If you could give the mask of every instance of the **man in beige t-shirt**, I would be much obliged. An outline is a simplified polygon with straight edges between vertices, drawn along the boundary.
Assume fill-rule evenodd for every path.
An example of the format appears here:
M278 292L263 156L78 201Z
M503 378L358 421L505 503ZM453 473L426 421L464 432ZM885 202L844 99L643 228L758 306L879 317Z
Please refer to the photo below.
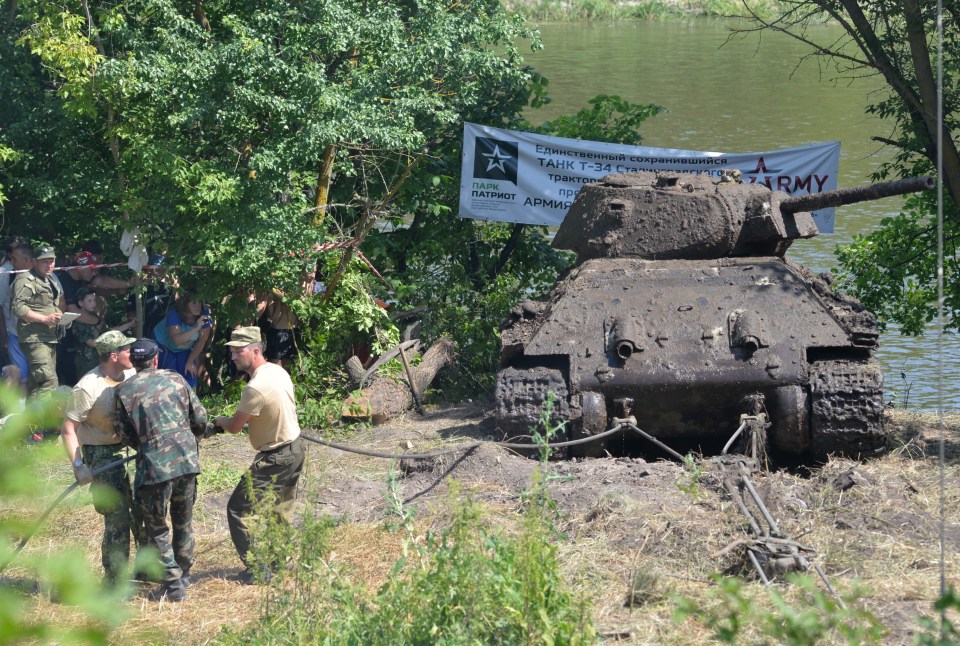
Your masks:
M255 575L248 561L250 546L249 527L246 520L255 505L271 492L278 498L276 513L287 522L304 461L304 449L297 417L293 385L289 375L281 366L268 362L264 356L264 347L258 327L242 327L233 331L229 343L231 357L238 369L249 374L250 380L244 389L236 413L231 417L217 417L213 424L235 435L248 423L250 443L258 453L249 471L252 482L253 500L248 494L245 476L236 487L228 502L227 513L231 536L238 553L246 568L239 578L244 583L268 582L270 578L269 566L262 566Z
M123 458L121 440L114 430L114 410L115 386L135 374L130 357L130 346L136 339L127 337L121 332L111 330L97 337L94 342L101 364L83 376L73 388L71 400L62 426L62 438L76 478L81 486L92 482L94 506L97 512L104 516L104 532L102 542L102 561L107 581L116 582L129 560L131 529L138 536L137 528L139 515L134 505L129 478L124 467L115 467L93 478L91 471Z

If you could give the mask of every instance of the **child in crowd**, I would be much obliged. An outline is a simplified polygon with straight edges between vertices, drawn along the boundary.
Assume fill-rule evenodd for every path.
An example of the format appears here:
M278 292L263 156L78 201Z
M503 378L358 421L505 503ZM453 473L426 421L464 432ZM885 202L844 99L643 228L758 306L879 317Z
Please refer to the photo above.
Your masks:
M74 348L74 357L77 377L78 379L101 363L93 341L103 333L104 323L98 312L99 305L96 293L88 288L82 287L77 290L77 304L80 309L96 318L96 323L89 324L76 321L72 324L72 336ZM119 326L112 328L118 331L125 332L135 324L135 320L131 319Z

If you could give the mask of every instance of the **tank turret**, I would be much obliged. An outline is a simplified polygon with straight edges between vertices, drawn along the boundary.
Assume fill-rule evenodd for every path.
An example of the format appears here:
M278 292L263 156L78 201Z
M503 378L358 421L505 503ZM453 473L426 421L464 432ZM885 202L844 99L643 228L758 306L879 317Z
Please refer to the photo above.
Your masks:
M565 421L571 440L600 434L627 416L655 438L702 450L712 442L722 444L736 432L742 416L761 413L768 422L768 442L782 453L865 456L884 450L882 373L873 353L880 335L874 317L856 299L833 292L829 274L817 276L783 256L793 240L818 234L810 210L932 188L930 177L795 197L755 184L742 184L734 174L718 179L687 174L642 172L610 175L581 189L552 244L577 253L577 265L541 300L527 300L515 307L501 326L501 365L495 393L497 426L510 435L528 435L552 392L554 416ZM635 437L606 438L581 453L631 453Z
M709 176L678 173L638 172L608 175L599 182L586 185L579 193L552 242L555 247L576 252L578 263L589 259L626 257L659 260L783 255L795 239L817 236L818 230L809 211L933 188L933 179L926 177L893 181L861 188L844 189L796 197L768 189L763 184L740 184L732 174L718 181Z

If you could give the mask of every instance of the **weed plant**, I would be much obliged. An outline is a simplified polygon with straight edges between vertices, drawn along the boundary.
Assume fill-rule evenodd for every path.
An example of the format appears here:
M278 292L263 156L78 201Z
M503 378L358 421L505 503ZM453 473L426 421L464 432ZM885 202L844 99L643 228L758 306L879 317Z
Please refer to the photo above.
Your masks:
M252 561L262 569L269 566L276 574L264 597L259 620L245 630L223 632L222 643L291 643L304 642L350 644L578 644L595 642L596 634L587 605L570 594L561 576L556 547L556 505L547 493L545 476L538 470L528 491L522 497L520 529L512 535L488 522L484 507L452 481L447 506L450 520L442 530L418 535L413 511L404 507L393 470L389 478L386 496L390 514L384 531L406 531L402 555L395 563L385 583L376 591L368 590L330 557L331 520L306 514L298 528L278 522L267 506L258 510ZM544 466L550 453L549 439L561 429L550 423L550 406L543 414L545 434L535 432Z
M800 590L801 602L790 603L776 588L766 588L769 603L759 603L749 595L745 583L739 579L715 576L716 589L707 602L701 603L684 598L676 598L677 610L675 620L693 618L705 626L719 642L728 644L777 643L795 646L811 646L818 643L877 644L883 639L884 629L871 613L859 607L859 593L855 593L840 601L822 590L814 579L807 575L791 574L786 577L789 584ZM763 637L757 639L757 630Z
M121 602L129 593L129 585L122 581L114 586L102 586L98 575L88 568L83 554L77 550L64 548L53 554L38 558L27 550L18 554L15 546L37 529L35 523L41 512L36 493L44 489L45 484L38 475L53 469L52 464L63 464L63 448L54 442L28 447L24 441L34 428L50 428L62 415L55 400L32 403L25 412L7 418L0 429L0 530L0 644L25 643L106 643L108 633L126 617L126 610ZM44 618L30 618L31 593L34 585L38 585L44 595L58 600L60 604L76 608L72 620L64 624ZM17 410L18 393L0 386L0 410Z
M245 630L224 632L221 643L259 643L418 644L535 643L574 644L593 642L595 635L587 607L565 590L556 555L549 504L526 504L520 533L511 537L488 526L482 506L452 485L449 502L451 520L440 533L429 532L418 542L411 518L401 510L397 517L410 534L402 557L396 561L386 583L373 593L352 579L348 571L330 558L331 519L306 515L298 528L276 522L269 513L260 513L252 562L282 564L264 595L259 620Z
M231 490L235 487L244 473L243 471L223 462L211 465L205 465L197 480L197 490L199 497L216 494Z
M950 612L956 613L960 612L960 596L955 589L951 587L936 601L934 608L940 615L940 622L928 617L920 617L919 622L923 631L917 638L916 643L920 646L960 646L960 630L949 617Z

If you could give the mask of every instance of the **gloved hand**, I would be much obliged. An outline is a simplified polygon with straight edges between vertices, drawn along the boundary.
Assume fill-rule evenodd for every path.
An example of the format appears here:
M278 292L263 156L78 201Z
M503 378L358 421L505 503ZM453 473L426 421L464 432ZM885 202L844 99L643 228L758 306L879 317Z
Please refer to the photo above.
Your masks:
M93 474L90 468L85 464L78 467L74 467L74 474L77 481L80 486L83 486L91 483L93 479Z

